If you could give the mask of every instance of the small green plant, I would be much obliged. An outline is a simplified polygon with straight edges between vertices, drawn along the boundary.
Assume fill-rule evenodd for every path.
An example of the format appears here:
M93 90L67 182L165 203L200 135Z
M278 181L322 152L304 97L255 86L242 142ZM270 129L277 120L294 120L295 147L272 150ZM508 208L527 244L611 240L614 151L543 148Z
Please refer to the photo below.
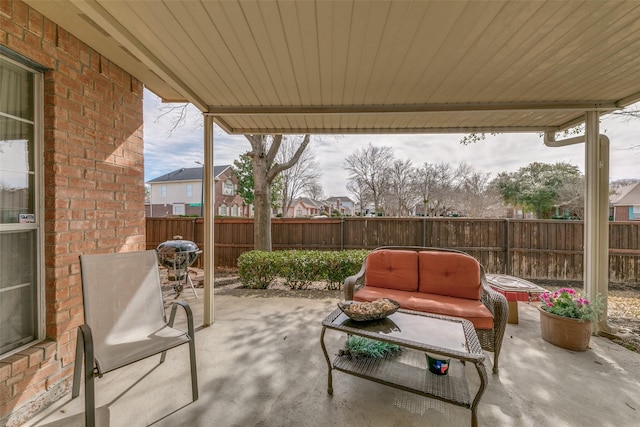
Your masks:
M400 347L397 345L358 336L350 336L346 343L346 349L341 352L341 355L350 355L356 358L382 358L388 355L394 355L400 351Z

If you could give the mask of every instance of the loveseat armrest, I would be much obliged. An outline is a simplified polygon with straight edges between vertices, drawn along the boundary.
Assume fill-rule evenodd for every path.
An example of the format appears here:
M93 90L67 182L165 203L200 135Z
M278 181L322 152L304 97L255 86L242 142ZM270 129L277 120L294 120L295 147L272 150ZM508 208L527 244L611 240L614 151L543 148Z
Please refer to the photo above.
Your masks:
M488 283L485 276L484 269L481 270L481 286L482 284L481 299L482 303L487 307L494 317L493 333L489 334L478 334L483 349L495 352L493 372L498 374L498 360L506 328L508 313L508 304L505 296L491 288Z
M360 271L354 275L347 277L344 281L343 289L344 293L344 300L352 300L354 295L355 291L364 285L364 279L366 267L366 257L362 264Z
M483 274L482 273L481 284L481 298L482 302L494 316L494 322L502 323L499 321L503 319L506 326L506 324L508 305L507 301L504 295L491 288Z

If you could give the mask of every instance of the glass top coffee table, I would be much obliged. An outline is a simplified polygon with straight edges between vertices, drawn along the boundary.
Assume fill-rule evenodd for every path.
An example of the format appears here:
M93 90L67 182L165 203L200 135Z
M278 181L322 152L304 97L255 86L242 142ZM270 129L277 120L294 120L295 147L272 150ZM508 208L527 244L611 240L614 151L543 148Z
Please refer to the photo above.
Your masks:
M328 393L333 395L332 376L332 369L389 386L440 400L471 409L472 414L471 421L472 426L477 426L477 406L486 387L487 376L483 361L485 357L472 323L464 319L405 310L399 310L385 319L361 322L350 320L338 307L324 319L321 337L321 344L328 367ZM395 344L402 347L400 354L378 358L357 358L350 355L338 355L331 361L328 355L324 338L327 329ZM425 353L440 359L451 359L448 375L435 375L428 370ZM472 401L464 368L465 361L474 364L480 379L480 385Z

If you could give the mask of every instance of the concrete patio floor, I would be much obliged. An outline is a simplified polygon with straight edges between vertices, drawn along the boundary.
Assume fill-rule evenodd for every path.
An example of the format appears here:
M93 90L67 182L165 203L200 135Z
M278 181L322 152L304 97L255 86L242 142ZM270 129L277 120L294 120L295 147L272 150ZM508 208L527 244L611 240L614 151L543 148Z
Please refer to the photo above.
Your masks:
M110 373L96 380L97 417L99 426L256 426L469 426L471 417L470 410L371 382L339 372L333 374L334 395L327 395L327 368L320 344L321 321L336 305L341 293L328 291L297 291L297 297L283 296L276 292L220 288L215 295L215 324L199 330L196 334L200 399L191 404L187 346L169 351L166 363L159 365L159 357L154 357ZM507 326L498 375L491 374L493 353L487 353L488 386L479 404L478 417L480 426L640 426L640 356L602 337L592 337L590 351L574 352L553 346L540 338L538 312L534 306L520 303L520 324ZM83 394L72 401L69 394L29 422L27 426L83 426ZM180 296L192 305L197 325L203 324L202 289L197 289L201 299L195 299L189 288ZM325 338L331 355L336 353L343 340L341 334L329 330ZM473 365L466 367L472 396L480 383Z

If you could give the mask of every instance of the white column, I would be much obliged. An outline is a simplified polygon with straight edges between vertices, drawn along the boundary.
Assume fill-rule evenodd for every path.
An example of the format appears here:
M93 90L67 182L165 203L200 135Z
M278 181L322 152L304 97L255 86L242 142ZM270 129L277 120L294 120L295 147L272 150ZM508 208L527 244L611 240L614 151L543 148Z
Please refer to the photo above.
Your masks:
M213 117L208 115L204 115L204 174L203 178L204 192L204 248L203 252L204 260L204 327L209 326L213 323L214 317L214 225L215 188L213 172L214 168L214 160Z
M599 134L599 112L587 112L585 134L586 138L585 149L585 208L584 231L584 288L586 296L589 300L595 300L599 294L606 300L608 292L609 246L609 200L608 196L609 182L609 142L607 137ZM607 324L606 308L598 322L594 322L594 333L601 331L610 332L611 328Z

